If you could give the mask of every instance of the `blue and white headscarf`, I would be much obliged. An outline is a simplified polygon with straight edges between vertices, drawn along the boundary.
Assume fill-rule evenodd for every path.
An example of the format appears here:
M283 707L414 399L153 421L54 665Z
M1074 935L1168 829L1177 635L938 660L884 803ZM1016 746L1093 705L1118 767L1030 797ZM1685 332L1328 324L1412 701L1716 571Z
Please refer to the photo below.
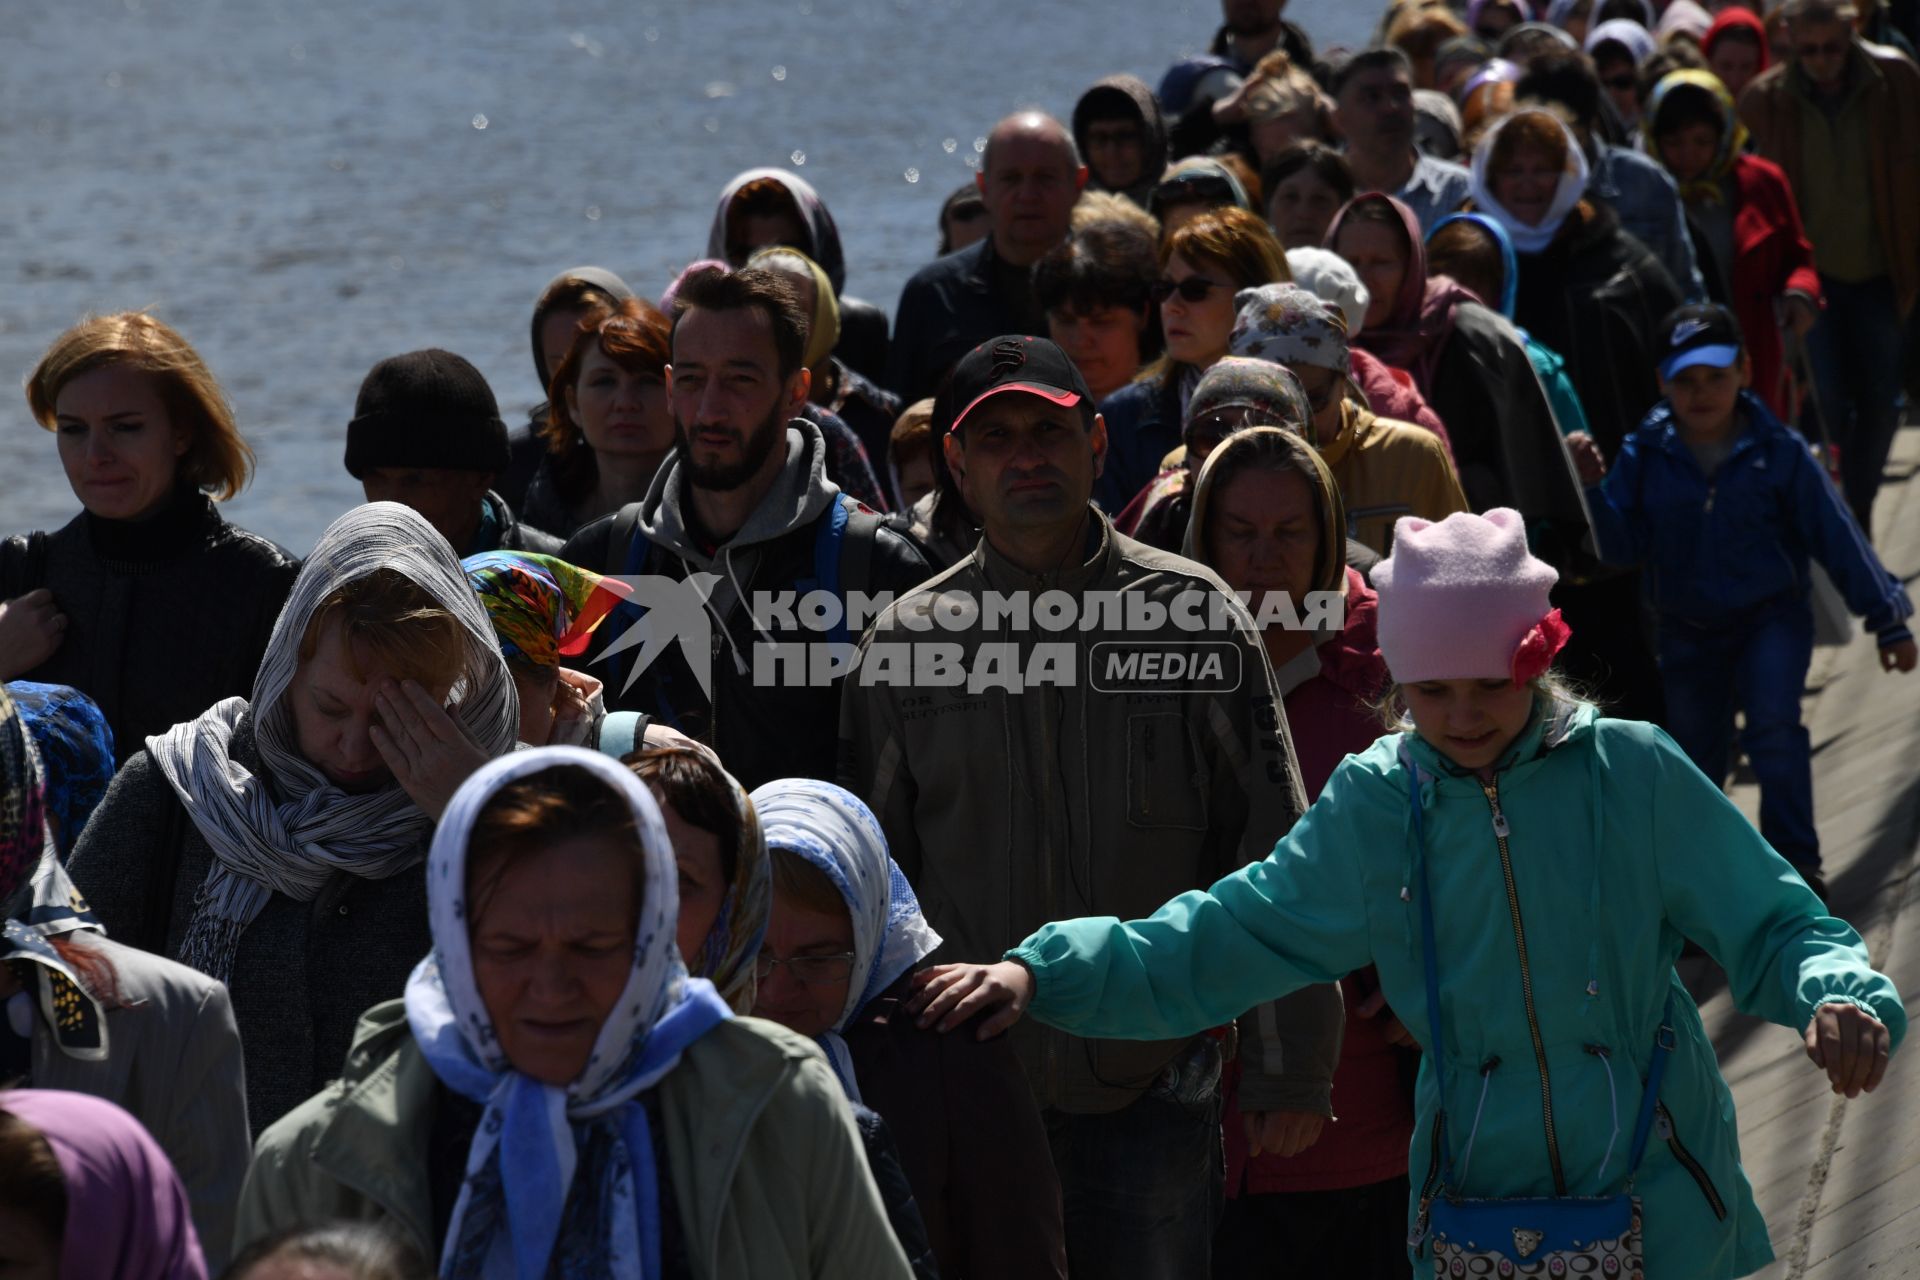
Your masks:
M768 849L787 849L816 867L830 879L846 902L852 925L854 961L846 1005L832 1028L818 1039L850 1099L859 1102L861 1096L843 1033L867 1005L940 945L942 938L927 924L911 885L890 856L884 834L869 807L840 786L812 779L784 779L765 784L750 794Z
M581 748L561 746L530 749L490 761L457 790L435 833L428 864L428 898L434 949L414 971L405 994L410 1028L434 1072L450 1089L486 1107L470 1147L462 1189L453 1211L439 1272L442 1277L539 1280L551 1273L566 1279L657 1277L660 1267L659 1186L649 1121L639 1097L672 1070L686 1047L731 1014L707 980L688 978L676 946L678 903L676 861L657 806L644 784L615 760ZM507 784L561 764L585 769L628 801L639 832L646 864L631 976L580 1077L564 1089L522 1075L506 1057L473 977L467 919L467 852L471 831L484 805Z

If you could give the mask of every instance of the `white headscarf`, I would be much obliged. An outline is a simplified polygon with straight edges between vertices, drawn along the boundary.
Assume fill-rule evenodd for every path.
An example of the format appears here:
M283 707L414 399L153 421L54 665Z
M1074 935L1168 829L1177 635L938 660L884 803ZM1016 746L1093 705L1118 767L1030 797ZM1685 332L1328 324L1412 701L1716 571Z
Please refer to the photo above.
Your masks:
M442 1083L486 1108L469 1148L465 1178L448 1227L440 1276L499 1278L557 1275L635 1280L659 1274L660 1243L658 1177L642 1094L677 1065L684 1047L731 1014L707 980L688 978L677 949L677 865L657 804L629 768L599 753L565 746L528 749L487 763L457 790L433 838L428 870L428 901L434 948L409 979L405 1000L412 1035ZM517 1071L504 1052L473 975L467 902L467 856L472 829L485 805L506 785L563 764L584 769L619 795L632 810L642 849L644 877L630 976L579 1078L566 1087L545 1084Z
M830 783L808 779L785 779L764 784L750 795L769 850L786 849L814 865L831 880L847 904L854 935L854 959L847 1000L836 1023L819 1040L850 1099L862 1100L843 1033L867 1005L940 945L942 938L926 923L911 885L889 855L884 834L870 809L849 791Z
M400 573L453 615L466 634L464 675L453 687L454 717L483 751L495 756L512 749L518 720L517 697L489 621L451 548L424 518L401 504L382 502L356 507L330 525L305 561L271 635L249 699L234 697L218 702L200 716L147 739L148 750L215 856L183 945L181 960L218 979L228 980L240 936L276 892L302 902L312 900L336 870L373 880L393 876L420 862L431 820L396 782L367 793L344 792L299 753L293 716L283 697L300 663L299 651L312 614L339 587L382 568ZM233 731L250 709L262 770L251 773L229 755Z
M1473 156L1471 193L1475 207L1496 220L1507 231L1518 253L1526 254L1543 252L1553 241L1564 222L1586 192L1589 175L1588 162L1578 142L1566 124L1550 112L1524 108L1499 120L1485 135ZM1489 167L1499 135L1515 121L1526 116L1549 119L1565 138L1567 160L1548 211L1537 225L1522 222L1501 206L1491 193Z

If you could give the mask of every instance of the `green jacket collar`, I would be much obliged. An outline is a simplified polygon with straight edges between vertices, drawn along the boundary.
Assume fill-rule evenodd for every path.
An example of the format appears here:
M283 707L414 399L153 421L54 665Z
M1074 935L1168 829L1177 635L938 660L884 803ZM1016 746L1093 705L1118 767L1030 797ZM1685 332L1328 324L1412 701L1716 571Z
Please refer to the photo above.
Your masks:
M1548 755L1565 745L1590 737L1599 712L1589 703L1570 705L1557 703L1537 707L1528 724L1494 769L1502 787L1525 781ZM1461 769L1417 733L1410 730L1403 734L1405 748L1416 764L1446 790L1480 788L1476 775Z

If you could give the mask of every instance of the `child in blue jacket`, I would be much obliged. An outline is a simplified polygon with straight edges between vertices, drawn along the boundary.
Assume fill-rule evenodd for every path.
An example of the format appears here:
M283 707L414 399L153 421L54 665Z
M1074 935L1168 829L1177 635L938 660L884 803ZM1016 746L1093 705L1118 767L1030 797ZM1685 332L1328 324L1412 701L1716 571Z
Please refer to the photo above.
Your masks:
M1914 609L1899 581L1884 568L1804 438L1783 423L1748 389L1749 364L1737 323L1723 306L1695 305L1679 308L1665 321L1659 374L1664 398L1624 443L1610 471L1596 449L1576 449L1601 555L1615 564L1641 564L1659 621L1658 654L1667 692L1667 729L1696 765L1717 784L1726 780L1734 710L1745 714L1741 742L1761 786L1761 832L1824 899L1813 807L1809 736L1800 719L1800 699L1814 644L1808 561L1823 565L1852 609L1877 636L1884 669L1911 672L1919 656L1907 620Z

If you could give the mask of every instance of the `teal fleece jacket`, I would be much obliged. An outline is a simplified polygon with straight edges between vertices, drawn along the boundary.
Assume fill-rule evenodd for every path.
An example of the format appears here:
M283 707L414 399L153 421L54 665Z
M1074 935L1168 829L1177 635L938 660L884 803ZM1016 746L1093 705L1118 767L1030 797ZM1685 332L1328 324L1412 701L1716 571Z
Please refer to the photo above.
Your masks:
M1894 984L1871 968L1861 937L1824 909L1793 870L1659 728L1599 717L1586 705L1537 715L1486 789L1411 734L1391 734L1339 766L1315 804L1266 859L1174 899L1145 921L1090 918L1048 924L1008 954L1035 974L1034 1018L1081 1036L1172 1038L1222 1023L1259 1002L1375 964L1385 997L1427 1051L1418 1080L1409 1228L1438 1178L1434 1030L1427 1023L1407 761L1418 762L1441 971L1441 1041L1448 1056L1447 1130L1458 1162L1478 1109L1470 1163L1453 1190L1466 1197L1555 1195L1546 1133L1549 1115L1569 1195L1615 1194L1626 1186L1629 1137L1665 1000L1673 995L1677 1041L1660 1095L1664 1111L1633 1188L1644 1204L1647 1274L1705 1279L1746 1275L1771 1260L1768 1233L1740 1164L1734 1106L1695 1006L1672 968L1686 937L1698 941L1725 969L1739 1009L1801 1032L1823 1002L1855 1003L1886 1023L1897 1047L1907 1018ZM1525 933L1540 1047L1537 1054L1526 1010L1515 929ZM1493 820L1495 803L1506 819L1514 893L1511 905Z

